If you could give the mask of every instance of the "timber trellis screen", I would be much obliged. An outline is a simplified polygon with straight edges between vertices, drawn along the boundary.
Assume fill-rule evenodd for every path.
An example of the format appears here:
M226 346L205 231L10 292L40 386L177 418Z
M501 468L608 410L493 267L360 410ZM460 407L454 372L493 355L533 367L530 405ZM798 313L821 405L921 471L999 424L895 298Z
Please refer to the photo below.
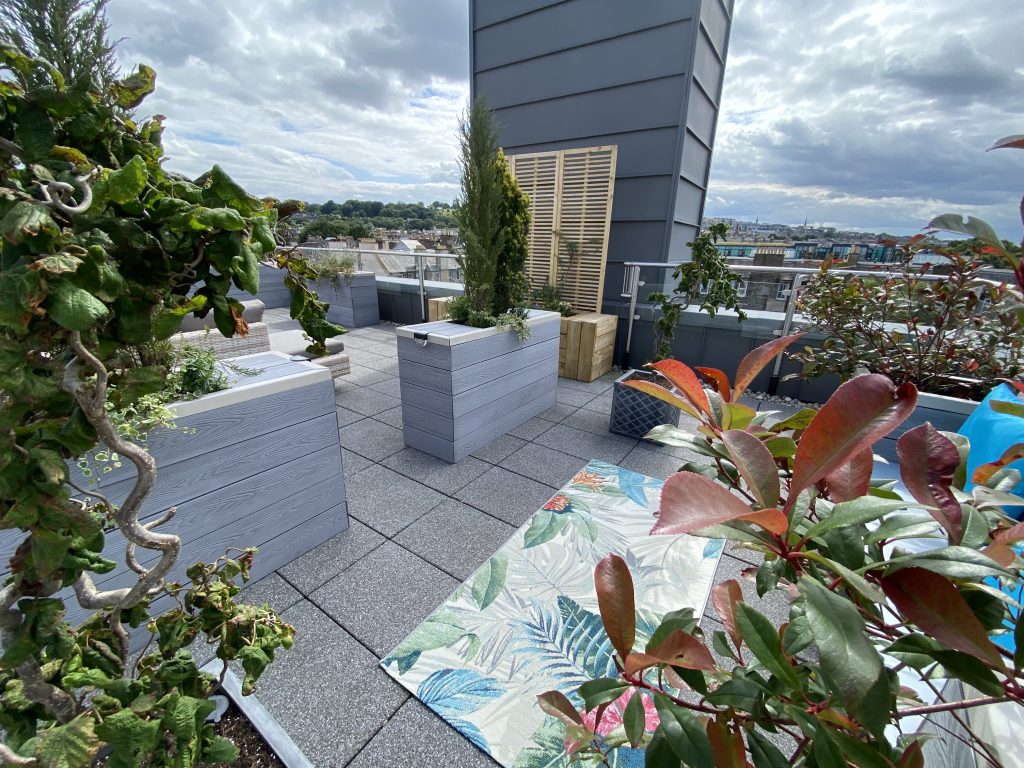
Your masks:
M508 157L510 168L520 187L530 198L531 217L527 271L532 289L553 285L559 287L562 300L570 302L576 312L600 311L606 263L616 167L617 146L610 145L514 155Z

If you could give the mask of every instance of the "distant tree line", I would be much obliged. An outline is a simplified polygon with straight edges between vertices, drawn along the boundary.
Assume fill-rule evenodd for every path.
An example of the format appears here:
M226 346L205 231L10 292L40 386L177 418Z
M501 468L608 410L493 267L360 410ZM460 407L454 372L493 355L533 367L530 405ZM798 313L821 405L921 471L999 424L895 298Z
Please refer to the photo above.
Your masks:
M322 204L311 203L306 205L305 212L309 218L300 229L300 237L302 241L315 237L369 237L374 229L419 231L442 228L452 228L456 226L452 204L436 201L428 205L420 203L385 203L380 201L350 200L340 203L329 200Z

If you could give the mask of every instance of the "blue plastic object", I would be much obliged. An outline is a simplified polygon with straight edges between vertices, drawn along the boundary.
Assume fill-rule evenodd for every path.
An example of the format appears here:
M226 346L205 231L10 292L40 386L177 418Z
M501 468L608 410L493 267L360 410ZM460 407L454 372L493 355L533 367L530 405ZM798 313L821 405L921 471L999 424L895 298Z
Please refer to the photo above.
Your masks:
M990 392L960 428L959 433L969 439L971 447L967 470L967 483L964 489L968 491L975 485L969 481L976 468L981 465L998 460L1007 449L1016 444L1024 442L1024 418L997 412L989 405L993 401L1021 402L1012 388L1005 384L1001 384ZM1008 508L1008 513L1019 519L1024 507ZM1008 465L1024 473L1024 458ZM1018 495L1024 494L1024 480L1011 491Z

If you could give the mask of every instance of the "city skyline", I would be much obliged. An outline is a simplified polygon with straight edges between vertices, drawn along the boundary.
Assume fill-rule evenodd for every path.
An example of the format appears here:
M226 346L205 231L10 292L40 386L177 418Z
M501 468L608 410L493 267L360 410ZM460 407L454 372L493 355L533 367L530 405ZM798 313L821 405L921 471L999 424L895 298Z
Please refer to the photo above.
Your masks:
M1018 117L1024 105L1024 50L1014 45L1013 26L999 22L1015 11L1010 0L996 0L981 7L954 0L924 10L905 2L859 4L848 0L825 1L806 13L778 0L737 0L706 212L710 216L814 223L821 226L903 234L917 231L934 215L951 211L987 218L1005 239L1021 239L1017 202L1024 187L1024 152L984 152L1000 136L1024 131ZM415 201L450 200L458 193L455 125L468 95L467 8L464 0L439 0L428 5L412 0L391 0L371 5L350 0L292 0L284 4L226 2L206 6L192 0L138 4L115 0L109 6L112 39L123 38L117 56L126 69L141 61L157 69L157 93L145 104L148 112L167 114L168 168L198 175L216 161L254 193L318 201L354 198Z

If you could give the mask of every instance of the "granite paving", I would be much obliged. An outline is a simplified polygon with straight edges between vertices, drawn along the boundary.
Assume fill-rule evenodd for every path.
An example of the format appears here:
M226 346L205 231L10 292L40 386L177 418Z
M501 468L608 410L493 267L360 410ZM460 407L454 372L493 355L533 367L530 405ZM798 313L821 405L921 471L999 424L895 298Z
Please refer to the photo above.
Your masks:
M245 589L243 599L269 603L296 627L296 645L273 663L257 688L258 697L316 766L365 768L406 765L482 768L496 764L391 680L378 666L379 659L389 652L590 459L602 459L658 478L666 478L687 460L705 461L687 450L616 436L607 431L614 371L593 382L559 381L556 405L453 465L404 446L394 325L351 330L343 339L354 373L336 380L336 399L350 518L350 528ZM756 553L730 546L719 570L719 580L736 577L748 598L756 595L744 571L760 562ZM777 621L784 618L786 603L781 596L767 600L761 610ZM720 628L709 605L705 618L709 629ZM284 328L288 310L270 310Z

